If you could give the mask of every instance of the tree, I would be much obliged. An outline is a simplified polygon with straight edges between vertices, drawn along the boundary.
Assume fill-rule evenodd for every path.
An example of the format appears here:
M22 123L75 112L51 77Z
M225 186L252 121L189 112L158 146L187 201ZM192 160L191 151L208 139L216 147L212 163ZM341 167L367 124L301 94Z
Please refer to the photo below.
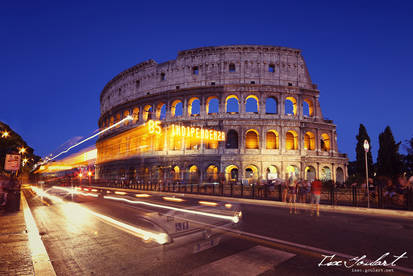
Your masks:
M402 172L407 174L408 176L412 176L413 174L413 138L411 138L411 139L407 141L407 145L405 145L407 151L407 155L402 155L402 164L403 162L402 168Z
M356 159L354 167L355 167L355 172L357 176L361 177L365 177L366 168L365 165L365 159L364 140L367 140L369 142L370 146L369 152L367 154L367 162L369 170L369 176L373 176L374 173L373 168L373 161L371 151L372 147L371 145L370 138L364 125L360 123L359 131L358 135L356 137L357 141L356 150Z
M393 135L391 130L388 125L383 132L379 134L379 148L377 160L377 171L378 175L391 177L395 177L400 174L402 166L401 157L399 153L399 147L401 143L396 143Z
M33 167L33 165L40 161L40 157L35 155L34 154L34 150L30 147L27 144L22 138L21 136L14 131L6 124L0 122L0 175L4 170L4 165L6 154L13 153L19 153L19 149L24 148L25 150L24 154L22 154L22 161L25 160L25 164L21 168L21 173L30 173Z

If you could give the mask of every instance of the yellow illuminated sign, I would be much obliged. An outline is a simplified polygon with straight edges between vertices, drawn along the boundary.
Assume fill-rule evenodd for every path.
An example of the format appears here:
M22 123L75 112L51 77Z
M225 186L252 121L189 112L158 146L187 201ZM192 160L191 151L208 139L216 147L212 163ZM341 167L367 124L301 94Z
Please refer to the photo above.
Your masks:
M205 129L201 127L188 126L184 126L172 124L169 129L172 136L183 137L187 137L206 140L217 141L225 141L225 132L212 129ZM148 123L148 133L153 134L161 135L163 130L161 126L161 122L159 121L150 120Z

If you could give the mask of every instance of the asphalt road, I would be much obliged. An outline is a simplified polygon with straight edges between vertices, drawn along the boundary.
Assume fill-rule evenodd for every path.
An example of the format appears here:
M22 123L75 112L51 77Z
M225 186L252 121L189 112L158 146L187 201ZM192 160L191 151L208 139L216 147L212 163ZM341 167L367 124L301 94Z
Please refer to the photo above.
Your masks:
M372 216L364 216L351 214L321 213L320 217L311 216L308 211L301 210L298 214L290 215L287 208L261 206L223 202L216 206L201 206L197 198L184 198L183 202L166 200L159 195L137 198L133 195L106 195L113 198L99 198L77 194L73 199L64 191L53 189L48 192L66 200L62 203L40 197L29 191L24 192L57 275L333 275L353 275L352 273L365 273L367 269L389 270L391 275L402 274L391 266L354 266L348 269L342 265L330 266L318 266L324 257L318 249L332 251L338 254L332 260L347 260L349 265L356 262L337 256L341 254L356 256L366 255L367 259L375 260L386 253L391 253L385 259L389 263L394 260L393 255L400 255L405 252L407 257L396 261L397 266L413 269L413 257L409 257L413 250L413 221ZM163 245L151 239L147 240L126 228L122 223L156 233L164 232L169 234L169 242ZM242 211L241 222L235 223L229 219L238 215ZM222 215L225 217L211 217L207 214ZM199 213L185 213L185 209ZM120 201L116 199L127 199L131 202ZM88 190L86 193L96 194Z

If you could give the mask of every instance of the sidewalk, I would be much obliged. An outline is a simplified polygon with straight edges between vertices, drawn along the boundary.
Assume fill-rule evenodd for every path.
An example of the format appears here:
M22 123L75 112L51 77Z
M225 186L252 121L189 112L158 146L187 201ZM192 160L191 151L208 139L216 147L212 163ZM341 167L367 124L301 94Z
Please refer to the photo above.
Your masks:
M23 209L23 203L21 200L20 205L20 211L10 213L0 210L0 275L34 275L34 269L31 255L31 251L29 247L29 240L27 232Z
M23 193L21 192L20 210L16 212L6 212L3 210L0 211L0 276L11 275L27 275L56 276L55 272L40 236L35 222Z

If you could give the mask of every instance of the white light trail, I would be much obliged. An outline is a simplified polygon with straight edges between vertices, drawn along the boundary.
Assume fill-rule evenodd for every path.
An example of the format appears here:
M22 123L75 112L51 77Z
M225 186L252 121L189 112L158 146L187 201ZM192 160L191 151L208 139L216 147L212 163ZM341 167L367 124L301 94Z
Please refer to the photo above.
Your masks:
M198 211L194 210L178 208L170 206L156 204L142 201L130 200L125 198L121 198L110 196L104 196L105 199L111 199L121 201L123 201L134 204L140 204L149 206L154 207L172 210L179 212L190 213L192 214L205 216L229 220L235 223L239 223L239 216L237 215L233 216L221 215L217 214Z
M129 115L125 117L125 118L118 122L110 126L91 136L79 142L63 151L51 158L47 158L47 161L41 163L40 165L42 165L48 162L53 160L63 154L66 153L73 148L105 132L121 124L126 121L132 121L133 119L134 118L130 115Z
M146 241L153 240L159 244L164 244L169 242L169 238L166 233L158 232L153 232L140 228L127 224L91 210L74 203L69 202L61 206L62 208L66 208L73 213L76 213L80 210L84 211L117 228L140 238ZM58 202L63 203L65 202L60 198L52 195L43 190L36 187L32 185L32 188L37 194ZM69 192L69 193L73 192L77 194L85 194L74 189L68 188L55 186L52 188L55 188ZM98 196L93 194L87 194L93 196Z

